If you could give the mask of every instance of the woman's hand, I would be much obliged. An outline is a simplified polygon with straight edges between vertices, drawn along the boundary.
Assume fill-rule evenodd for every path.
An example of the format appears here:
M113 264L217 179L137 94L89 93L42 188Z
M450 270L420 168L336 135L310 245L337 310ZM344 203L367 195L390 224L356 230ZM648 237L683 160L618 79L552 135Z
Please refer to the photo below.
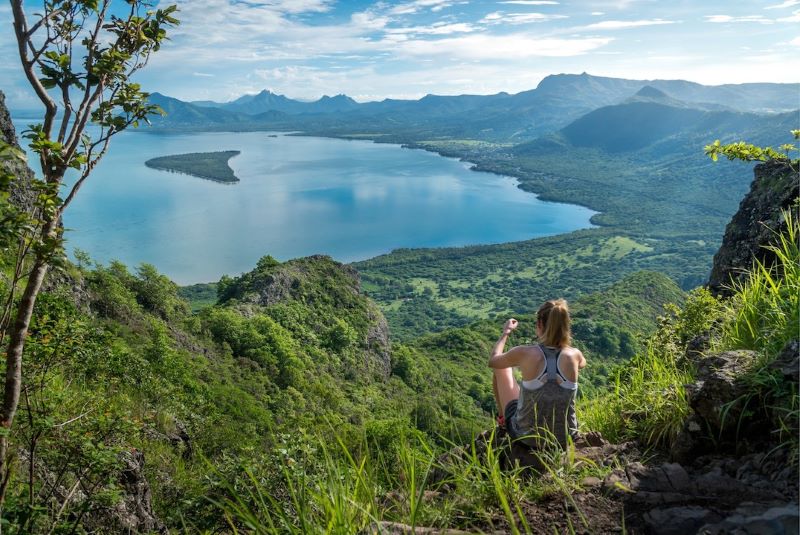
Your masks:
M503 335L508 335L518 327L518 321L513 318L509 318L504 325L503 330Z

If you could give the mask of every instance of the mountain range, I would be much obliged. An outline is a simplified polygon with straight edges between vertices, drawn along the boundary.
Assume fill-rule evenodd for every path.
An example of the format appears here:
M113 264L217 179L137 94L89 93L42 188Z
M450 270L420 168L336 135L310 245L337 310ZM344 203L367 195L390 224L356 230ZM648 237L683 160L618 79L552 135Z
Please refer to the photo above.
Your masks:
M673 108L769 114L797 109L800 84L778 84L766 83L708 86L681 80L632 80L594 76L584 73L551 75L543 79L535 89L514 94L440 96L428 95L418 100L387 99L377 102L360 103L345 95L325 96L315 102L303 102L265 90L255 95L246 95L225 104L208 101L185 102L157 93L151 94L151 101L159 105L168 113L167 117L153 121L158 126L168 128L219 130L299 129L332 135L357 132L390 134L411 139L435 136L458 137L519 143L561 129L587 113L602 107L656 100Z

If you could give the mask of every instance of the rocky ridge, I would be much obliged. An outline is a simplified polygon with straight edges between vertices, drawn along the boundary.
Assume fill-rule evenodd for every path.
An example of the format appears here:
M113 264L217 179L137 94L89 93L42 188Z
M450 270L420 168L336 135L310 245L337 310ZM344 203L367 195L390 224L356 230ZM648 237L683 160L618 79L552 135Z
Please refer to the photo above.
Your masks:
M786 161L771 161L754 166L754 178L749 192L741 201L739 209L727 226L721 247L714 257L708 288L716 295L727 296L731 294L730 287L732 281L741 281L743 271L751 266L754 257L769 267L774 261L774 253L765 248L776 234L786 230L786 223L781 212L790 208L797 200L800 193L800 172Z

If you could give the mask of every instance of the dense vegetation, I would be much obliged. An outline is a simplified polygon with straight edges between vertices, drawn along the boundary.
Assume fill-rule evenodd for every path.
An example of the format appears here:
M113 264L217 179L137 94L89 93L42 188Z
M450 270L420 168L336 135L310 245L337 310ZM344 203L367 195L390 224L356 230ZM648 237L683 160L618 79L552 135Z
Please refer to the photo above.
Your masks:
M570 503L576 517L571 531L590 525L572 494L581 489L586 476L604 477L613 467L577 459L573 455L541 452L548 468L543 477L521 478L519 472L501 473L498 452L489 446L479 455L476 449L460 455L439 457L436 445L423 435L402 435L392 455L366 440L352 452L318 438L315 443L323 455L283 473L278 484L287 490L283 499L253 473L242 491L231 496L222 504L234 520L255 531L299 533L326 531L358 532L378 520L399 520L412 526L425 525L485 530L501 529L513 533L539 533L543 526L528 523L523 506L555 496ZM670 449L689 412L684 385L693 380L694 368L683 356L689 342L699 336L709 336L713 350L750 349L758 354L740 379L749 385L747 398L734 400L741 412L722 426L733 433L742 423L758 425L760 434L790 449L792 462L798 460L798 428L800 409L797 385L770 365L787 342L798 339L800 332L796 319L800 316L798 226L793 214L787 214L789 232L777 237L773 246L778 262L774 265L753 264L745 283L735 286L732 298L720 301L701 288L692 293L683 308L672 307L644 348L627 367L617 370L616 388L580 404L582 422L590 429L600 429L615 439L634 439L656 452ZM445 487L448 491L428 499L425 489ZM442 469L448 476L443 482L438 478ZM725 412L733 415L737 407L729 406ZM387 484L394 492L385 493Z
M602 228L509 244L430 250L403 250L355 264L365 280L365 288L382 306L394 332L403 337L460 324L497 313L532 309L539 301L559 294L569 298L608 287L622 276L641 269L666 273L686 291L707 280L711 257L718 248L723 229L750 183L750 172L741 166L718 166L706 158L699 148L712 135L729 141L745 130L754 140L779 147L786 132L795 127L796 114L765 116L695 110L693 121L685 121L650 137L647 133L651 124L661 125L665 104L636 101L599 110L609 110L608 124L584 124L585 130L565 130L515 147L478 145L471 142L416 141L413 145L474 161L478 169L518 177L521 188L539 194L543 199L583 204L601 212L591 220ZM644 147L618 140L610 153L602 142L577 133L628 129L630 124L638 125L638 135L650 142ZM590 114L578 122L597 121Z
M64 488L78 482L89 489L80 509L93 519L120 497L113 484L120 471L119 457L132 446L146 452L146 468L158 514L172 527L197 531L225 529L228 522L264 532L358 531L379 518L435 526L536 531L514 512L521 503L552 495L568 497L587 475L603 476L612 468L553 457L551 478L527 480L500 471L496 452L449 459L447 486L452 490L436 500L422 499L440 467L439 454L488 424L493 402L485 362L500 323L486 321L390 347L390 371L382 367L381 315L359 291L353 271L321 256L281 264L265 256L254 271L220 284L219 303L192 316L173 283L145 264L134 274L118 263L63 272L60 287L40 300L31 342L32 360L26 372L29 388L15 442L37 452L31 486L23 463L7 505L12 522L44 530L52 521L69 529L79 512L58 519L55 510L34 506L55 490L52 473ZM687 341L711 328L716 348L755 348L763 356L750 372L757 400L770 411L786 441L796 439L797 395L768 366L786 339L797 338L797 226L777 244L781 264L771 269L756 266L750 279L727 301L719 301L702 290L693 292L684 308L669 308L656 332L657 301L682 295L662 274L636 273L603 293L574 301L576 335L607 323L651 331L650 341L638 340L631 366L607 369L619 387L580 401L583 429L602 429L609 437L639 439L659 447L668 446L687 411L681 388L693 375L680 358ZM524 315L512 344L531 339L532 317ZM589 349L588 380L597 364Z
M152 168L173 172L182 173L224 183L233 183L240 182L227 162L233 157L239 155L241 151L217 151L219 152L191 153L165 156L153 158L146 161L145 165Z
M700 259L713 255L712 245L697 240L675 241L634 237L608 229L596 229L517 243L432 250L428 249L403 250L355 264L362 274L366 291L381 304L394 333L402 339L468 322L471 318L486 317L509 312L531 311L546 299L560 296L570 299L607 288L626 274L642 270L666 271L667 275L689 287L699 282L699 276L691 273L699 270Z
M6 507L12 523L29 526L68 525L69 521L35 505L56 489L51 474L59 473L58 486L89 486L82 508L95 518L120 490L106 484L119 476L119 456L132 446L146 452L146 473L152 485L157 512L171 527L189 523L194 530L222 528L212 500L229 498L230 485L243 492L252 474L257 481L287 484L283 478L323 468L329 462L340 463L342 452L379 451L384 474L372 474L385 486L395 485L409 444L417 454L464 442L488 422L494 406L486 360L500 323L486 321L390 347L385 322L374 304L360 293L355 271L321 256L281 263L265 256L254 270L235 279L224 278L217 287L219 303L191 314L176 285L147 264L131 273L122 265L72 267L59 275L60 284L39 302L31 338L32 355L25 383L40 386L29 389L21 410L29 416L14 431L14 441L38 452L33 477L21 468ZM575 302L576 326L591 362L584 385L602 385L615 366L593 356L618 354L620 360L641 346L642 336L655 327L655 318L666 300L681 300L681 292L666 276L641 272L601 294ZM520 343L533 338L531 316L521 316L522 326L511 343ZM612 323L618 315L635 320L621 329ZM298 464L287 474L275 469L286 461ZM321 436L333 434L337 441L319 442ZM79 468L90 462L89 472Z

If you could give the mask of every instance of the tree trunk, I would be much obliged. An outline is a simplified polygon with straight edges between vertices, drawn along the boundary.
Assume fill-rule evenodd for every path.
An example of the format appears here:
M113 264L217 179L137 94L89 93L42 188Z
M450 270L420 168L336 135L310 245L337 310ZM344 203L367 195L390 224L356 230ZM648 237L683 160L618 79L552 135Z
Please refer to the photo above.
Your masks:
M11 330L6 356L6 370L3 401L0 410L0 460L0 481L8 481L10 467L7 462L11 426L18 407L21 389L22 377L22 357L32 315L36 300L49 266L47 251L37 251L32 269L28 277L24 292L19 303L14 324ZM45 224L41 234L43 239L54 235L57 225L57 220L52 220ZM0 508L4 500L5 492L0 495Z

